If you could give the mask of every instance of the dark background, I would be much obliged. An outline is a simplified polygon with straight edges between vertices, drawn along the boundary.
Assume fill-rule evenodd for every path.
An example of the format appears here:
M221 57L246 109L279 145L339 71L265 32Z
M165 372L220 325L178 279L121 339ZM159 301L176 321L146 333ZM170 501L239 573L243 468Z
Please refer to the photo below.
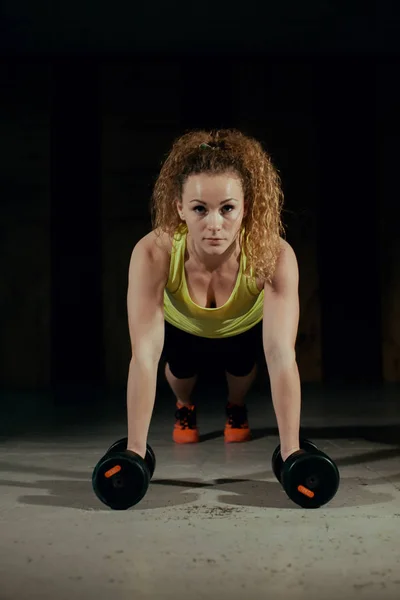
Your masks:
M212 3L132 4L20 2L7 0L4 4L0 44L1 187L0 192L0 385L3 391L50 392L62 402L79 395L89 403L92 389L124 388L130 356L126 309L127 270L134 243L150 230L149 199L160 164L174 138L190 128L236 127L262 141L281 173L286 200L284 218L288 238L299 258L301 314L297 353L302 382L380 386L400 381L400 274L399 207L397 179L399 134L398 21L389 2L376 6L360 2L291 2L263 5L247 2L239 7ZM60 389L74 390L63 397Z

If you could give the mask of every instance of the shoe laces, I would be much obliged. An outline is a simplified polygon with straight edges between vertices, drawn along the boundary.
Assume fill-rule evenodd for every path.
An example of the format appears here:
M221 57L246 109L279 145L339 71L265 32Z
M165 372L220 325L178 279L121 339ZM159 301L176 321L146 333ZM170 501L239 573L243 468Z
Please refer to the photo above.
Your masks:
M228 405L226 409L228 420L228 424L233 428L240 428L247 423L247 409L245 406L233 405Z
M179 422L182 429L192 429L196 428L196 416L195 407L191 408L184 406L177 409L175 413L175 417Z

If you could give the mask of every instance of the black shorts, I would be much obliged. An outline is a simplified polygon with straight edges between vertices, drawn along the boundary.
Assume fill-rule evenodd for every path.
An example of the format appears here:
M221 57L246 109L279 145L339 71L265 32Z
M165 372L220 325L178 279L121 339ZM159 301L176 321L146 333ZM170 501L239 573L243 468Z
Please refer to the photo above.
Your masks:
M263 354L262 333L262 321L247 331L232 337L215 339L205 338L190 334L175 327L165 321L165 338L163 356L169 366L171 372L177 379L184 379L192 377L209 365L222 369L237 377L248 375Z

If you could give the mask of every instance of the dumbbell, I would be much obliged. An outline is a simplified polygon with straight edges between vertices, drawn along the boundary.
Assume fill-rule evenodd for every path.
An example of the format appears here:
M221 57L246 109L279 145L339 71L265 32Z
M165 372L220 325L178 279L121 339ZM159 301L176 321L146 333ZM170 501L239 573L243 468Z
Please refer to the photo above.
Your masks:
M329 502L335 495L339 487L340 477L338 469L333 460L320 450L315 444L303 438L300 442L300 450L293 453L283 462L280 452L279 444L272 455L272 469L277 479L291 500L303 508L317 508Z
M152 478L155 470L156 464L156 458L153 450L149 444L146 444L146 451L145 460L150 472L150 479ZM125 437L113 443L108 449L106 454L124 452L127 448L128 439L129 438Z
M105 454L98 462L93 471L92 478L92 487L97 497L106 505L115 510L125 510L139 503L146 494L150 481L154 473L156 461L154 452L149 444L147 444L145 459L131 451L127 450L127 438L122 438L112 444Z

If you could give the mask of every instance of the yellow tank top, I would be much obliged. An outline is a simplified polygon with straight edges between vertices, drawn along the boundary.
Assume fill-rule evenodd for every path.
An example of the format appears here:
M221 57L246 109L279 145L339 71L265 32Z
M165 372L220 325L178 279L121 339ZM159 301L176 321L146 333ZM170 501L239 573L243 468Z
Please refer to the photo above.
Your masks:
M244 332L251 328L262 320L263 311L264 289L260 292L257 287L255 278L243 275L246 265L246 258L243 248L240 255L240 265L235 287L229 299L223 306L216 308L202 308L191 300L187 285L184 266L187 232L187 227L181 233L176 233L173 240L168 281L164 291L164 317L167 322L180 329L194 335L209 338L222 338L234 336Z

